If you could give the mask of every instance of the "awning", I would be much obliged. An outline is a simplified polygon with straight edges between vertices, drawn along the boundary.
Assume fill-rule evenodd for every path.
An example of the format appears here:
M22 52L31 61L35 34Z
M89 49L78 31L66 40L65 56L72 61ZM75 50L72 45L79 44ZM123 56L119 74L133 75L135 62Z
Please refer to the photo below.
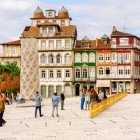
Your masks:
M110 80L97 80L96 83L96 87L110 87Z

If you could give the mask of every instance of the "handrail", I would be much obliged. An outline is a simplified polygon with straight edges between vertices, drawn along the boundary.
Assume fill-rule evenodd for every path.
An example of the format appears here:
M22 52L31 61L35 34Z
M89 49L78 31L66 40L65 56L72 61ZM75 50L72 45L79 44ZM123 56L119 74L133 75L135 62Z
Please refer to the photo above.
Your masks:
M126 96L127 96L127 92L121 92L123 93L119 93L115 95L111 96L99 103L91 103L90 107L89 116L91 118L92 118L97 115L103 111L107 108L111 106L112 105Z

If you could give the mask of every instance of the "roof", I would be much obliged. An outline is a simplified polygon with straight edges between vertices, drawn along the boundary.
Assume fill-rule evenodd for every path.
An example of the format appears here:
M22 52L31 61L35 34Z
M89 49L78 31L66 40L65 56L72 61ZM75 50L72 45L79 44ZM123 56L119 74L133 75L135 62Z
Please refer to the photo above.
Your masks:
M68 26L59 26L59 28L57 29L59 29L55 36L62 36L60 37L67 36L71 36L75 35L77 30L76 31L76 26L72 25ZM42 37L42 35L41 35L39 30L39 26L29 26L25 27L25 28L22 35L24 36L22 37Z
M15 40L17 41L13 41L0 44L1 45L20 45L20 43L21 45L20 40Z
M76 43L76 47L73 49L78 50L76 49L80 50L85 49L83 50L88 49L86 50L91 49L107 49L111 48L111 43L109 39L109 42L105 43L100 39L95 39L97 40L89 40L89 42L86 42L81 40L77 40Z
M116 30L114 31L112 31L111 36L134 36L131 34L127 33Z

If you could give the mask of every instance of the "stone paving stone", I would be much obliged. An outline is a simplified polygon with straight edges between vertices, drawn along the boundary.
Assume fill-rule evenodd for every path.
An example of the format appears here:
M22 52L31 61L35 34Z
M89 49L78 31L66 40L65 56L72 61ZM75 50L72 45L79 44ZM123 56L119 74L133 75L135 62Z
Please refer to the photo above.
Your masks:
M16 104L6 106L6 110L4 116L4 117L7 122L4 127L0 128L0 140L86 140L93 140L91 139L98 140L140 140L140 106L139 108L140 94L135 94L133 95L129 95L125 98L115 104L94 118L90 120L88 116L88 111L83 110L82 112L80 109L80 98L66 98L65 107L66 110L63 111L59 110L60 117L51 118L51 113L52 108L51 104L51 100L49 99L43 101L42 112L45 116L41 117L34 118L34 107L16 107ZM33 102L29 102L29 105L33 105ZM28 103L25 105L28 106Z

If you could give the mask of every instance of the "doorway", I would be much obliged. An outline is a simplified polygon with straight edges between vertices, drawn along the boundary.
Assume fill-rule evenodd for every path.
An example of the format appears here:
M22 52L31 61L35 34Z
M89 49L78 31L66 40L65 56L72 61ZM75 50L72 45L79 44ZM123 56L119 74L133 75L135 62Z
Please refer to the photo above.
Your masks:
M80 84L76 84L75 87L75 95L78 96L80 95Z

